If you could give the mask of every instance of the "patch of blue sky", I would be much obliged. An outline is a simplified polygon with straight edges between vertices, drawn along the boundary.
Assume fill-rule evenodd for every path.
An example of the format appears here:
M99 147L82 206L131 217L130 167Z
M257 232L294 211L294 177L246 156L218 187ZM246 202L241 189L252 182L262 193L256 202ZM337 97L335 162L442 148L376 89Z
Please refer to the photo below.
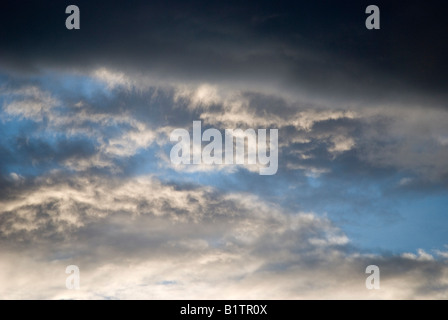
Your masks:
M2 167L3 172L1 173L7 176L14 173L21 176L26 177L36 177L43 174L43 173L48 171L50 168L46 167L38 166L30 164L26 164L20 163L22 164L7 164ZM58 167L58 166L51 165L52 169L54 169Z
M76 154L81 152L87 154L95 152L97 142L81 134L68 137L65 133L39 129L37 124L30 120L23 120L16 119L4 122L0 129L0 142L1 146L9 155L3 155L2 171L7 174L15 173L24 176L38 176L54 169L63 169L63 166L55 159L64 157L64 153L70 156L70 151L66 148L72 148L72 153Z
M99 96L103 95L110 98L113 94L113 91L109 89L106 83L87 75L72 73L48 72L38 78L42 88L57 96L62 94L66 97L79 99L80 98L91 100L95 100Z
M271 176L261 176L258 171L253 172L241 167L227 168L223 168L218 165L209 167L203 170L192 164L180 169L175 169L165 162L160 155L163 150L164 155L169 155L171 145L167 145L161 149L156 143L147 148L141 150L132 157L117 159L116 162L121 168L125 168L125 173L133 176L146 175L154 175L163 182L189 185L206 186L212 187L222 192L237 193L250 193L277 204L286 206L291 204L289 196L296 190L288 187L293 185L288 175L284 172ZM284 188L289 188L288 192L285 192Z
M177 281L165 280L163 281L155 283L158 285L162 285L166 286L175 285L177 284Z
M307 177L307 181L309 185L313 188L319 188L321 186L322 182L320 177L315 175L308 175Z
M12 118L8 116L1 112L0 113L0 124L1 122L0 131L0 141L6 143L6 141L11 141L11 139L15 139L17 136L26 134L38 130L38 124L30 119L21 119L17 117Z
M387 177L377 178L373 177L342 182L336 180L326 179L324 174L320 179L322 184L317 189L303 188L308 190L304 193L298 193L295 197L290 196L291 201L296 201L304 211L311 211L325 215L346 233L354 245L372 252L380 252L384 250L389 250L395 253L414 252L419 248L427 250L440 249L448 242L446 231L448 224L448 193L442 188L434 188L430 190L407 189L400 184L407 178L405 174L398 173Z
M435 249L441 250L448 242L446 231L448 227L448 192L444 191L437 194L416 197L411 195L402 197L397 203L394 203L394 209L400 214L395 221L386 221L378 219L378 216L370 215L358 216L356 225L352 224L345 228L347 232L355 240L354 244L361 246L359 247L381 250L387 249L395 253L406 252L414 252L420 248L430 252Z
M1 91L0 94L0 104L1 110L4 110L2 109L16 99L15 98L15 97L11 95L7 94L1 94ZM0 85L1 87L1 83Z
M417 190L405 190L401 184L408 175L400 173L394 175L343 180L328 178L325 174L311 177L296 172L297 182L291 179L291 172L287 173L280 172L274 176L262 176L242 169L230 174L223 171L193 172L177 171L170 169L160 174L168 181L181 182L210 186L229 192L248 192L259 196L263 199L277 204L290 212L311 212L327 217L346 233L354 245L371 252L381 252L385 250L392 250L396 253L413 252L419 248L427 250L442 249L448 242L446 231L448 224L448 193L441 188L424 193Z
M0 85L5 82L8 81L8 80L10 76L6 73L2 72L0 68Z
M130 174L138 176L139 175L152 175L157 176L157 178L164 182L169 182L174 181L179 183L203 185L217 187L219 186L219 181L221 181L226 174L217 170L213 170L204 172L196 171L188 171L186 170L178 171L172 168L160 158L160 148L155 144L147 148L141 150L131 158L118 159L117 162L122 164L120 166L128 167Z

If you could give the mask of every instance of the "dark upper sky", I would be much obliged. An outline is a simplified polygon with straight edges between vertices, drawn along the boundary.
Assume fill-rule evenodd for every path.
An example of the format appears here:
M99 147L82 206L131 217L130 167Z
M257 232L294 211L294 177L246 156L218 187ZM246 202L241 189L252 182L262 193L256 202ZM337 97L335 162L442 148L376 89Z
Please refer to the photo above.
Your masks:
M295 85L340 95L370 91L373 97L410 87L416 90L424 90L431 94L444 93L448 87L447 70L448 43L445 39L448 28L443 1L409 1L405 3L394 1L375 1L381 11L381 30L370 31L365 28L365 9L372 1L219 1L43 1L31 1L25 4L15 1L1 3L0 18L0 58L2 66L23 71L31 71L47 66L62 68L84 68L101 65L151 72L169 77L182 77L199 81L223 79L238 80L265 79L294 89ZM65 27L65 7L70 4L78 5L81 12L81 29L69 31Z

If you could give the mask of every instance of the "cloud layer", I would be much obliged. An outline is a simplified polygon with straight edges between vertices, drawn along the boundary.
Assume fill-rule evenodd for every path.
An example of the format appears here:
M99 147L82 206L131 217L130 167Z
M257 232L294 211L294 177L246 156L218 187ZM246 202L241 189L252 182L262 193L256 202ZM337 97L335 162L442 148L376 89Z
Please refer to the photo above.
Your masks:
M20 192L1 202L1 226L2 251L7 259L2 259L2 288L0 295L5 298L69 299L73 298L104 299L150 298L161 299L203 298L268 299L328 298L447 298L443 293L447 285L447 264L420 250L418 255L406 254L401 257L384 257L360 254L350 246L348 238L326 218L319 217L312 213L289 213L250 194L220 194L211 188L197 187L181 187L163 184L153 177L143 177L122 181L107 178L67 177L55 175L36 181L34 188ZM374 262L380 265L383 277L381 292L370 292L365 289L365 268ZM72 292L65 289L65 265L76 264L81 268L81 290Z

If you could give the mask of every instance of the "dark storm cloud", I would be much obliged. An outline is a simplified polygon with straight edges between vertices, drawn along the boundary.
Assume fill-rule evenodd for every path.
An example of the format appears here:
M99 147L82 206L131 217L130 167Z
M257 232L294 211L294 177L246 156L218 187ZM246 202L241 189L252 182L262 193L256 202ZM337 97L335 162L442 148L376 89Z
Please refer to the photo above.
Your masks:
M381 9L381 30L371 32L365 28L365 9L371 2L321 1L312 2L266 1L249 2L171 1L136 1L131 4L123 1L76 1L81 11L81 30L65 30L65 9L69 2L36 1L24 3L17 1L2 4L0 16L0 32L1 38L0 55L3 67L31 71L46 67L87 69L99 66L105 66L133 71L150 72L160 77L199 81L219 81L254 82L279 85L293 91L304 90L342 97L347 94L360 98L378 99L396 97L396 93L411 88L442 96L448 84L443 71L448 69L446 59L448 43L445 39L446 21L443 15L443 2L433 1L424 4L416 1L402 3L387 1L375 2Z

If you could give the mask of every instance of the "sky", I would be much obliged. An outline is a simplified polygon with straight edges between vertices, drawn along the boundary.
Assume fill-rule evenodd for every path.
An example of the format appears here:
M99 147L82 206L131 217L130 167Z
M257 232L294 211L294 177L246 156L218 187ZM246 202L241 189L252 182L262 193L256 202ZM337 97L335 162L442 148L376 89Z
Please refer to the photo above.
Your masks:
M448 214L448 77L445 5L442 1L293 1L25 1L4 1L0 6L0 299L446 299L448 295ZM170 161L171 132L179 127L192 133L193 121L201 121L203 129L278 129L278 170L275 175L260 175L257 165L175 165ZM365 25L367 5L379 6L381 29L369 31ZM380 267L381 289L368 291L365 284L369 264ZM65 28L66 7L74 4L80 8L80 30ZM65 269L72 264L80 269L80 290L67 290Z

